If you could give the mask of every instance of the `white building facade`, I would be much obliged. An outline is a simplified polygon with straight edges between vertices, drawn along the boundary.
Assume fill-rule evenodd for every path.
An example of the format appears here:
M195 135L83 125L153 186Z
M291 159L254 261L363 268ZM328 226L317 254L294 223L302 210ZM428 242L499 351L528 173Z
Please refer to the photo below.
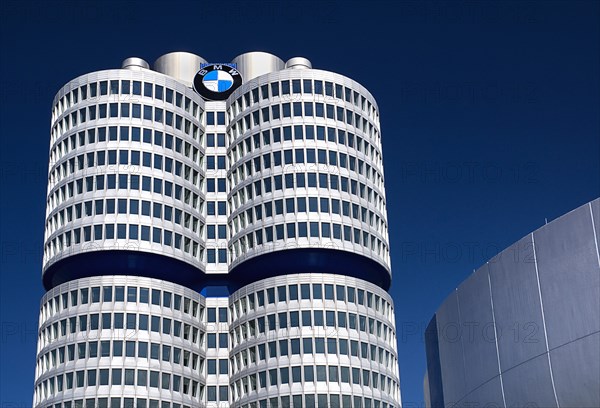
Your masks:
M400 407L400 393L393 302L387 291L391 281L386 208L378 108L371 94L357 82L338 74L314 69L306 58L292 58L286 63L277 57L260 51L239 55L231 63L213 64L194 54L179 52L162 55L152 67L138 57L125 60L121 69L99 71L78 77L60 89L53 103L43 278L46 293L41 305L34 407L120 407L177 408L201 406L267 407Z

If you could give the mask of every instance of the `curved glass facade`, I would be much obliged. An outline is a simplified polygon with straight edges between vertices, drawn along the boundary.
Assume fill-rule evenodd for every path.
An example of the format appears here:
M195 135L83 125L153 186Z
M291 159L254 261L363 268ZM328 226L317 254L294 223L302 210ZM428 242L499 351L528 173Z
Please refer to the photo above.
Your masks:
M57 93L52 108L50 155L42 278L47 291L41 305L34 399L35 408L134 407L138 408L237 407L357 407L388 408L401 406L393 302L387 293L391 278L381 141L378 107L370 92L353 80L330 72L311 69L310 60L297 57L285 62L272 54L253 52L240 55L227 64L208 64L204 58L190 53L173 52L159 57L153 68L141 58L128 58L121 69L93 72L74 79ZM220 88L229 95L219 99Z

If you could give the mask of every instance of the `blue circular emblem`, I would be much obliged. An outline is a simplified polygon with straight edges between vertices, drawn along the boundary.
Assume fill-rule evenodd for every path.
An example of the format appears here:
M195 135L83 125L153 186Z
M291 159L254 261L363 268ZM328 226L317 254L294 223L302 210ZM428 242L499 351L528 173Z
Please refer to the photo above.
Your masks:
M231 88L234 82L232 76L228 73L224 71L215 70L210 72L205 75L202 81L204 86L208 89L214 92L222 92L226 91Z
M228 98L242 83L242 78L239 72L233 66L225 64L211 64L201 68L196 75L193 82L194 88L203 98L210 100L223 100Z

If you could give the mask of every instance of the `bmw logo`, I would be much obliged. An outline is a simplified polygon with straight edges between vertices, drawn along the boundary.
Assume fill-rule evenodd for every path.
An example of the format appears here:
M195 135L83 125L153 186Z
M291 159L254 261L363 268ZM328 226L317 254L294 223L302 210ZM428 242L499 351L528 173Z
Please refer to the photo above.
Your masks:
M193 84L195 91L207 100L223 100L229 97L242 83L242 77L235 67L227 64L209 64L201 68L196 75L194 79Z

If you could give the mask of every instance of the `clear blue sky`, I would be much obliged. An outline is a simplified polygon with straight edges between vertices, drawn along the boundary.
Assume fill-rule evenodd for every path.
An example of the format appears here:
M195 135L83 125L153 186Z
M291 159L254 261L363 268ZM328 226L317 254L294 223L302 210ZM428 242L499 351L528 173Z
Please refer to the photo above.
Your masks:
M49 138L50 109L55 92L70 79L91 71L119 67L123 59L136 55L151 62L164 53L180 50L193 52L212 62L225 62L242 53L257 50L271 52L285 59L305 55L315 67L338 72L359 81L372 92L380 106L393 267L393 296L395 301L402 391L405 408L420 406L425 363L422 330L442 301L465 277L498 251L552 219L600 195L599 1L467 2L362 2L342 0L300 1L294 3L219 1L194 3L41 1L35 2L4 0L0 7L0 95L1 265L0 405L7 407L31 407L39 300L44 292L40 280Z

